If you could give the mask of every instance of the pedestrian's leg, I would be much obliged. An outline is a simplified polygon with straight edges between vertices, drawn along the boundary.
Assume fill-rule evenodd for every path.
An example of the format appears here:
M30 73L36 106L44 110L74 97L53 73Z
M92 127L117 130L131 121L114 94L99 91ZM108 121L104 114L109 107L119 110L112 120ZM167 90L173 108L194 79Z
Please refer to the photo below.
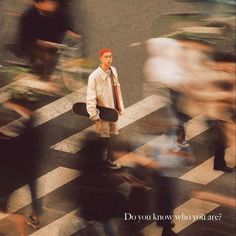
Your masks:
M156 224L165 228L169 228L173 227L172 218L173 210L172 195L173 187L171 179L167 177L163 176L160 173L156 172L154 174L153 172L154 186L154 199L157 211L157 215L159 215L160 219L156 221Z
M117 140L118 130L118 126L117 122L112 122L110 123L109 124L109 131L110 137L108 145L108 149L107 156L109 160L114 161L115 159L113 153L114 153L114 149L115 147L118 148L117 146L118 144Z
M226 137L223 128L223 124L221 121L218 121L216 122L215 123L214 131L215 129L214 137L215 135L214 143L213 145L215 158L214 159L214 170L221 170L225 172L232 172L232 168L227 167L224 159L225 155L226 141Z
M34 214L38 216L42 214L42 208L41 204L37 201L37 186L35 182L31 181L29 184L30 191L31 193L32 202L33 212L36 213Z
M44 80L49 81L50 79L51 74L52 74L57 62L58 57L57 52L52 51L52 52L50 51L48 52L46 52L45 55L43 66L43 72L42 76Z
M176 132L177 139L177 143L182 144L186 143L185 142L185 138L186 134L185 132L184 125L182 124L188 120L186 115L179 111L178 106L178 101L181 95L181 94L173 90L170 90L170 98L172 103L171 108L172 112L176 118L178 123L177 125Z
M113 154L115 145L117 144L116 139L117 139L117 135L111 135L111 138L110 136L107 148L107 158L112 161L116 160L115 159Z
M99 120L97 121L96 122L96 131L99 136L103 138L110 138L110 129L109 122L103 120Z
M103 223L104 231L106 236L116 236L115 231L113 227L111 222L110 221L106 221L104 222Z
M105 162L105 167L109 169L119 169L120 167L121 166L116 164L109 158L112 157L111 143L111 139L110 130L111 132L110 124L109 122L101 120L97 121L96 122L96 131L100 137L101 138L104 140L104 144L105 144L104 148L105 152L104 156Z

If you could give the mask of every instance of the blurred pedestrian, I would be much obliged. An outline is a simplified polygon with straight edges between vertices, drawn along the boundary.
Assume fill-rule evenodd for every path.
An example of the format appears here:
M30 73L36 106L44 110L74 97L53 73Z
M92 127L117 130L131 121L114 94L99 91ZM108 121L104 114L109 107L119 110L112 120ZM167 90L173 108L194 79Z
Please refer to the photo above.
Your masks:
M20 31L19 44L22 51L25 55L29 57L30 63L31 68L35 70L39 75L41 79L45 80L49 80L51 74L57 62L59 54L59 50L56 43L61 43L66 33L75 38L80 38L80 36L71 30L71 24L68 17L67 7L66 9L65 1L59 0L34 0L33 6L30 7L23 15L20 22Z
M1 108L1 115L3 120L8 120L8 124L1 129L1 142L3 153L1 159L3 171L1 171L2 178L0 179L3 180L4 188L0 188L2 201L2 206L7 212L7 205L9 197L14 190L14 187L22 184L28 184L32 201L32 215L28 218L27 223L31 224L35 228L39 228L39 217L42 212L42 208L40 202L37 201L37 186L35 182L39 161L39 155L38 136L33 131L34 118L32 112L28 109L16 102L5 102ZM16 123L16 118L19 118Z
M136 194L132 194L134 191L133 189L131 193L130 200L131 201L130 206L135 215L142 215L149 214L146 212L151 210L151 214L155 213L156 217L155 222L157 226L163 228L162 236L174 236L178 235L171 229L176 225L172 222L173 218L172 218L174 207L173 200L175 192L174 187L174 179L172 176L172 171L181 167L186 157L178 155L168 152L172 148L169 146L174 146L175 142L169 140L168 135L164 135L163 139L159 140L158 144L148 145L145 149L141 149L135 152L127 153L124 159L124 163L118 159L117 162L131 167L130 174L132 175L125 175L121 173L129 182L138 186L138 182L140 186L136 191ZM122 152L125 156L126 149L115 148L115 156L118 157L117 152ZM148 189L151 196L148 200L144 201L145 197L145 193ZM142 184L143 185L142 189L144 193L140 192ZM143 202L142 206L139 202ZM137 190L139 191L137 196Z
M189 58L187 65L189 72L189 82L186 86L186 90L184 93L185 98L182 100L190 103L190 107L184 102L182 106L187 114L195 113L194 116L201 114L202 117L205 117L205 121L213 131L209 144L209 148L214 152L214 170L218 170L226 172L232 172L232 168L228 167L224 159L225 157L225 150L227 146L227 135L225 126L234 122L233 117L235 113L235 85L234 81L235 73L235 67L232 67L232 62L227 61L235 57L225 57L224 52L222 55L222 60L220 60L220 53L217 53L217 61L211 60L212 56L213 60L216 53L216 49L212 48L206 51L207 48L202 41L198 41L190 39L186 39L180 42L185 46L185 54L187 58ZM197 60L193 56L191 61L190 57L193 53L205 56L205 60Z
M186 136L185 131L183 124L188 120L188 116L187 116L179 109L178 104L179 101L185 88L186 83L188 82L188 78L184 70L181 65L183 54L182 48L180 44L175 39L167 38L152 38L147 41L146 45L146 49L148 54L148 58L145 63L144 70L145 78L147 82L147 86L152 86L152 84L158 85L159 91L158 90L157 86L153 87L156 91L152 92L159 93L161 89L169 101L170 116L175 117L177 121L172 121L172 126L176 125L175 134L176 132L176 146L173 150L179 151L183 148L189 148L189 144L186 142L185 137Z
M122 194L127 191L121 187L117 187L113 184L120 180L119 177L112 173L108 172L104 162L104 155L106 155L106 150L107 146L103 139L99 137L96 133L88 133L83 145L84 150L82 160L80 164L80 170L83 172L79 178L79 189L77 201L79 201L81 208L81 217L87 221L96 221L101 223L104 227L105 235L110 236L115 236L115 230L111 223L111 219L124 216L122 215L127 211L128 201L127 194L128 196L129 190L126 194Z

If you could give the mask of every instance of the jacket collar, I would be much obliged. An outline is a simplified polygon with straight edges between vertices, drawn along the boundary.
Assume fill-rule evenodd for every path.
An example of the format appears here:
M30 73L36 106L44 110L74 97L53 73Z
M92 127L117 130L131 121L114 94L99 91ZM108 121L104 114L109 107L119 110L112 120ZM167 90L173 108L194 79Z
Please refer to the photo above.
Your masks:
M104 81L108 76L108 75L99 65L98 69L99 73L101 76ZM110 69L111 70L112 70L111 66Z

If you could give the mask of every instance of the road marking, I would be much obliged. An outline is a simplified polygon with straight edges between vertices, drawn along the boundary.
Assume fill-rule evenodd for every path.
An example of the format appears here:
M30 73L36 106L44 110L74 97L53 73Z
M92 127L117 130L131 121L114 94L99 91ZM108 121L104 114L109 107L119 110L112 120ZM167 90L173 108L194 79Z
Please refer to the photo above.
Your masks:
M217 171L213 170L213 163L214 157L210 158L183 175L178 178L200 184L205 185L214 180L225 173L222 171ZM133 153L142 156L146 157L150 157L151 159L147 159L141 164L146 165L151 161L153 157L149 154L156 150L155 149L160 151L163 147L163 145L166 145L167 140L165 135L160 135L151 141L146 143L137 149L133 152L127 154L117 160L116 162L123 166L127 166L132 167L134 164ZM199 121L203 118L199 116L185 123L185 125L187 132L190 131L190 134L187 134L189 140L195 137L208 129L204 124L202 125ZM235 150L233 146L225 150L225 160L228 166L235 167ZM176 157L172 158L172 161L168 156L169 160L169 164L177 167L179 164L178 159L180 158ZM195 122L197 128L195 128ZM155 160L154 156L153 160ZM158 157L157 160L158 163Z
M155 223L152 223L141 230L143 236L150 236L154 235L157 236L161 236L162 234L163 228L158 226L157 227Z
M82 228L85 224L84 220L80 218L76 215L77 211L78 210L75 210L71 212L62 217L55 221L42 228L35 232L29 235L34 236L48 236L46 235L55 236L63 236L70 235L76 232Z
M153 95L150 96L142 100L127 108L126 107L125 114L119 117L119 129L123 128L136 121L148 115L165 106L165 102L161 100L161 98L157 96ZM71 153L75 153L81 150L81 142L85 137L87 132L90 131L95 130L95 125L92 125L84 130L69 137L56 144L51 147L52 148L56 150Z
M123 156L114 162L123 166L132 167L133 167L135 163L134 164L133 154L143 157L150 157L150 159L148 158L142 162L142 165L147 165L150 161L155 160L155 159L150 156L150 149L154 149L151 147L154 147L158 149L159 146L164 143L165 137L165 135L161 135L149 142L134 150L134 151L127 154Z
M29 74L23 73L25 74L21 74L15 77L14 80L17 80L7 85L0 88L0 104L8 100L12 97L10 91L9 93L9 89L15 86L19 83L19 81L28 79L35 78L35 76L31 74Z
M211 158L199 165L182 176L179 178L181 179L205 185L212 181L218 177L224 174L224 172L222 171L217 171L213 170L214 157L211 157ZM233 167L235 166L235 155L233 147L229 147L231 148L226 149L225 156L225 160L228 166Z
M76 170L63 167L59 167L55 169L40 177L36 180L36 184L38 192L37 199L41 198L41 197L45 196L51 192L68 183L73 180L79 176L79 171ZM15 212L31 203L31 197L29 191L28 185L24 185L24 186L18 189L13 192L10 198L8 212L9 210L9 213ZM0 213L0 220L4 218L10 214L8 214Z
M16 82L14 82L12 83L0 88L0 104L10 99L11 97L11 93L9 92L8 91L13 84L13 86L16 85Z
M192 198L174 210L174 215L181 217L191 217L191 219L182 220L174 219L175 225L174 231L178 233L179 232L190 225L196 221L192 216L202 216L207 214L219 206L218 204L213 203L206 201L201 200ZM37 236L46 235L50 232L62 232L62 235L70 235L80 230L83 226L83 222L80 218L74 214L79 209L77 209L46 226L32 235ZM162 146L163 142L165 142L165 135L160 135L160 136L142 146L138 148L134 151L128 154L117 160L118 163L128 165L132 162L131 153L142 154L149 154L148 148L151 146L157 148ZM142 231L146 236L153 235L161 235L162 231L162 227L157 227L154 222L143 229ZM195 124L192 118L191 122L186 122L191 126ZM193 133L191 136L193 139L195 136ZM196 135L200 134L197 129ZM147 158L147 164L150 162ZM198 118L194 119L198 121ZM204 126L202 130L205 130ZM56 236L61 234L55 234ZM192 207L194 204L194 208Z
M215 203L213 203L206 201L193 198L185 202L174 210L174 218L173 222L175 223L175 227L172 229L177 233L178 233L192 224L196 221L197 221L197 217L204 216L210 212L218 207L219 207L219 205ZM143 232L145 236L154 235L160 235L160 227L157 227L155 223L152 223L144 228L142 231ZM179 219L176 219L178 215ZM152 234L149 233L152 232Z
M220 206L217 204L202 200L192 198L181 205L174 210L174 218L173 222L175 223L175 227L172 229L177 233L181 231L196 221L197 221L197 217L203 216ZM80 218L76 212L79 211L79 208L52 222L49 224L32 234L30 235L35 236L49 235L55 236L66 235L70 235L77 232L81 229L86 226L86 224L83 219ZM151 223L151 224L145 227L142 231L146 236L153 235L161 235L162 229L161 227L157 227L155 223ZM176 218L178 215L179 219ZM50 233L53 232L53 234Z
M87 86L84 87L75 92L73 92L53 102L43 107L36 110L35 113L36 120L35 127L36 127L45 123L71 110L74 103L77 102L84 102L86 97Z
M195 137L200 134L209 129L209 127L206 123L205 120L206 120L205 116L201 115L199 115L185 123L184 125L186 133L186 140L189 140Z
M219 205L215 203L210 202L198 199L192 198L181 205L174 210L174 213L177 217L177 215L181 216L183 212L185 214L183 215L191 216L191 220L174 220L175 225L174 229L177 233L181 231L185 228L190 225L196 221L192 216L202 216L207 214L218 207L219 207Z
M77 102L81 101L81 102L85 100L87 87L83 87L77 91L69 94L47 105L38 109L34 112L35 117L35 121L34 126L35 127L39 126L71 110L74 103ZM23 119L21 118L18 119L13 121L1 127L0 128L0 132L7 134L9 129L9 127L13 126Z
M202 116L200 115L183 124L185 125L187 141L195 137L210 128L204 125L204 121ZM151 141L143 145L134 151L135 154L140 155L146 157L150 157L149 153L153 151L148 150L151 149L158 149L162 150L164 144L165 146L167 141L168 142L167 136L165 135L160 135ZM130 153L118 159L116 162L124 166L133 166L133 158L132 153ZM147 159L145 164L147 164L151 161ZM197 128L194 127L196 126Z
M79 217L79 214L80 208L77 208L77 209L70 212L54 221L35 232L29 235L36 236L48 236L46 235L55 236L62 236L71 235L76 232L87 226L86 222L83 218ZM125 191L123 194L127 195L127 194L131 188L129 185L122 183L123 184L119 184L116 188L118 188ZM63 211L58 213L63 214ZM124 185L124 187L120 186Z
M7 86L4 86L3 90L1 87L0 92L0 103L2 103L10 99L11 98L11 94L8 92L4 90L8 90L8 88L4 88Z

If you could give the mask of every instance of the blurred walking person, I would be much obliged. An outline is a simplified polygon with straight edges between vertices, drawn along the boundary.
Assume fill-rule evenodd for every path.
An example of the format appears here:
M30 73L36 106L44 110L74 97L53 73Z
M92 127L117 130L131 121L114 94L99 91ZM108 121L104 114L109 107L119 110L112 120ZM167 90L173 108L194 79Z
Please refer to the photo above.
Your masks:
M8 208L8 200L11 194L19 185L28 184L32 201L32 215L28 218L27 223L31 224L35 228L39 228L39 217L42 212L42 208L40 202L37 201L37 186L35 182L39 161L39 147L38 136L33 131L34 118L31 111L15 101L16 102L5 102L1 108L1 116L4 122L8 121L7 124L0 129L1 137L1 142L3 153L1 156L2 167L4 171L1 174L5 182L1 182L5 187L1 189L2 206L7 212ZM20 117L21 118L16 121L14 120Z
M80 38L80 35L74 33L71 29L71 24L66 11L65 5L65 1L59 0L34 0L33 6L30 7L23 15L20 22L20 33L19 42L20 48L25 55L29 58L30 63L30 67L38 73L41 79L46 81L50 79L50 76L54 69L58 60L59 54L59 50L55 43L61 43L66 33L67 34L75 38Z

